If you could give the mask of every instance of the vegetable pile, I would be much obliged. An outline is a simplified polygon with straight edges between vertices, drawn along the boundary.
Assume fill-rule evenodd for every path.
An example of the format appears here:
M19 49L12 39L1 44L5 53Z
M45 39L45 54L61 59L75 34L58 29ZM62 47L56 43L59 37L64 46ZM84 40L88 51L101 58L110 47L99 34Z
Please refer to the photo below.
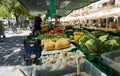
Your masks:
M43 35L40 34L37 38L38 40L47 39L60 38L66 38L66 35L64 34L41 34Z
M118 29L113 30L113 33L119 36L120 36L120 27L116 28Z
M83 32L74 32L73 35L70 35L70 39L74 39L75 42L78 42L80 38L83 34Z
M46 34L62 34L63 32L63 28L58 27L53 29L51 29L50 31L43 33Z
M80 47L84 48L87 52L94 53L101 53L111 51L120 49L120 37L118 36L109 35L109 34L102 31L94 31L90 32L85 30L83 31L84 33L83 37L82 35L81 38L79 40Z

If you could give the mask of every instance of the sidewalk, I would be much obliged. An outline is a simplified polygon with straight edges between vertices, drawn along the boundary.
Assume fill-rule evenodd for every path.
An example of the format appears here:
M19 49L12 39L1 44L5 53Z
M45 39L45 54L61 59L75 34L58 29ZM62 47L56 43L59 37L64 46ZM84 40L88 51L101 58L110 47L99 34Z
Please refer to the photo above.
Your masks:
M23 41L31 31L27 30L22 30L21 33L17 34L19 33L15 34L17 33L10 33L12 34L8 33L5 34L6 38L6 40L5 38L3 43L0 43L0 57L1 55L0 60L0 66L4 66L17 65L24 65L24 48Z

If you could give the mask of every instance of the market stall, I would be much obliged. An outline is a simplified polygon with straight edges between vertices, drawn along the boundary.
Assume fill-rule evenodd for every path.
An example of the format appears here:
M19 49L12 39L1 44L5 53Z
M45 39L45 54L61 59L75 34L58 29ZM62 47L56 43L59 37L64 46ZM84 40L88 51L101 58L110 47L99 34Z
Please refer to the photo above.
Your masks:
M92 23L96 22L95 19L102 19L97 21L99 23L103 22L103 18L111 17L115 16L119 16L120 10L119 8L115 8L113 9L96 12L98 10L91 11L93 12L95 11L95 13L89 14L90 12L88 8L84 8L82 14L75 14L73 15L78 15L80 16L75 16L71 15L60 19L61 22L68 22L71 24L64 25L58 24L61 26L57 26L53 24L43 24L42 29L43 33L41 34L38 33L37 35L30 34L26 40L24 40L24 47L25 51L24 58L27 66L35 66L33 70L32 71L32 76L39 76L37 75L46 76L50 76L48 75L55 76L60 76L66 74L72 73L73 76L77 74L80 75L80 74L84 74L84 76L116 76L120 75L119 70L120 70L118 67L117 72L115 68L111 67L105 62L107 58L104 57L104 53L112 52L115 51L120 50L120 28L110 30L106 28L102 29L95 27L92 26ZM78 1L80 0L75 1L71 0L71 2L65 0L65 3L64 1L59 4L64 4L64 6L57 6L55 7L59 9L57 10L56 15L64 16L71 12L71 9L78 9L78 7L82 7L83 6L79 6L77 2L81 2L87 4L85 1ZM33 10L31 6L28 5L32 2L25 1L27 5L25 6ZM25 4L23 0L19 0L20 2ZM47 17L50 18L49 16L52 15L51 18L55 14L51 14ZM84 25L84 27L81 26L81 21ZM88 23L91 27L89 29L88 25ZM76 22L79 22L80 20L80 25ZM119 62L119 58L118 57L117 62ZM78 6L74 7L72 7L76 5ZM106 70L109 68L111 70ZM110 0L103 2L104 3L108 1ZM117 24L120 21L118 20ZM41 1L37 0L39 1L38 4ZM111 64L109 65L113 65L115 64ZM62 1L60 0L57 2ZM38 10L37 7L36 10ZM91 24L89 24L90 21ZM62 10L65 9L67 10ZM108 61L109 63L109 58Z

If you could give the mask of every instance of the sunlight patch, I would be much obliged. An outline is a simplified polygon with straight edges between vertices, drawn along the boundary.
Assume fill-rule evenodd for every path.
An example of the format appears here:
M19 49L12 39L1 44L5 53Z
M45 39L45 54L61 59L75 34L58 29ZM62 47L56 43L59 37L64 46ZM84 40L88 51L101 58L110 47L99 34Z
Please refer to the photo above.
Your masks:
M16 46L22 46L24 44L16 44Z
M21 49L20 48L16 48L13 52L15 53L21 51Z
M6 58L4 59L8 59L12 54L9 54L2 57Z

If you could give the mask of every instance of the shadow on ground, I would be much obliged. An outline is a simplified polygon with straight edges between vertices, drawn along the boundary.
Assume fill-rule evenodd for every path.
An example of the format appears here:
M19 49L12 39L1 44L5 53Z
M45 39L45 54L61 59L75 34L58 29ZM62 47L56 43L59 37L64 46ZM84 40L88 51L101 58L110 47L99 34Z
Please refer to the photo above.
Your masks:
M24 47L23 40L26 39L26 36L11 36L13 37L9 37L5 39L4 38L5 42L1 43L0 44L0 57L1 55L0 60L0 66L4 66L19 65L24 65Z

